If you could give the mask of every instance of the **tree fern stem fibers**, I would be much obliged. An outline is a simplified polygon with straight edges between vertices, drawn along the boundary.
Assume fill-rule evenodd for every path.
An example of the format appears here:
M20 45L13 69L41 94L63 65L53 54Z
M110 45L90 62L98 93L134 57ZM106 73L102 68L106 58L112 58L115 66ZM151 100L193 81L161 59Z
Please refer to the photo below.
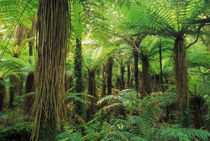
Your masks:
M159 49L159 55L160 69L160 81L159 79L160 83L160 89L163 93L164 92L163 81L163 77L162 64L162 47L161 42L160 40Z
M106 70L106 64L103 64L103 69L102 74L103 72L102 77L103 75L102 86L102 97L106 96L106 86L107 88L106 81L107 77Z
M139 84L139 80L138 75L139 77L138 70L138 65L139 55L138 51L134 49L133 53L134 61L134 75L135 89L138 94Z
M123 64L123 60L122 59L120 64L121 76L121 81L119 82L121 82L120 86L120 90L126 89L125 88L125 84L124 77L125 69Z
M127 65L127 78L126 87L129 88L131 87L131 80L130 75L131 77L130 66L130 62L128 62Z
M189 122L189 117L186 113L189 113L189 94L188 77L187 65L186 56L186 51L184 43L184 39L182 35L181 35L176 38L174 46L174 57L175 63L174 61L175 74L176 88L177 98L178 108L181 113L185 113L183 116L187 116L188 117L184 117L185 121L182 121L183 125L188 126L184 124L187 119Z
M91 120L94 116L95 113L97 109L96 108L96 102L97 97L96 92L96 82L95 77L96 69L88 69L88 94L89 94L96 98L96 99L90 99L91 103L87 111L87 121Z
M4 83L4 79L2 78L0 78L0 113L3 109L4 101L6 94L6 89Z
M107 95L111 95L112 93L112 74L113 62L113 58L111 57L110 56L107 62Z
M77 38L76 39L76 45L74 62L75 78L76 79L75 84L75 92L77 93L81 93L83 90L82 69L82 50L81 39ZM81 116L85 121L86 117L85 105L79 101L75 101L75 110L77 114Z
M34 126L31 140L38 140L39 134L40 129L44 129L45 133L47 131L45 138L48 140L53 140L55 133L56 129L63 126L66 113L65 103L64 99L65 95L65 69L66 59L67 37L68 27L67 23L68 19L67 15L68 9L68 4L66 0L40 0L39 2L38 17L37 15L38 21L37 27L39 36L38 39L38 43L37 47L38 57L35 76L35 97L32 109L32 116L31 116L34 121ZM40 136L43 136L43 131Z
M151 90L150 85L149 68L149 59L147 55L142 53L141 52L142 62L142 71L141 80L142 78L141 82L142 96L143 97L144 97L150 94Z
M30 72L27 77L26 81L26 85L25 88L26 94L33 92L34 92L34 73L32 72ZM31 108L33 104L34 99L34 95L30 95L26 97L25 96L24 103L24 109L25 113L30 115Z

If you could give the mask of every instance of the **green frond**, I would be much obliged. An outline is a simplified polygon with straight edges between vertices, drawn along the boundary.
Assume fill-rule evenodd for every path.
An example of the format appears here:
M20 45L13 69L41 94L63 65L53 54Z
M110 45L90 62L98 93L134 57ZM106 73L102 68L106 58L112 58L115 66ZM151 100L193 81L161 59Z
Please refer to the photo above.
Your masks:
M93 96L86 93L69 93L66 97L65 99L66 103L67 103L72 100L75 100L85 104L88 103L90 102L86 100L82 97L87 97L93 99L95 99L95 97L93 97Z
M210 133L208 131L199 129L182 128L163 128L159 130L158 130L156 134L157 135L158 135L165 139L177 139L181 141L184 140L184 141L199 140L208 141L209 137L210 137Z
M18 24L24 25L26 27L30 29L31 29L32 24L31 20L36 13L37 13L38 7L38 1L36 0L1 0L0 5L1 5L0 12L0 19L1 19L5 22L9 20L13 22L14 24L18 22Z
M110 112L112 110L117 109L115 108L123 106L122 103L114 103L107 106L104 106L102 109L98 110L96 114L94 115L100 115L101 113L105 113L106 114Z
M97 105L101 105L102 103L106 101L112 100L116 99L114 100L119 100L119 96L117 95L109 95L104 97L103 97L97 101Z

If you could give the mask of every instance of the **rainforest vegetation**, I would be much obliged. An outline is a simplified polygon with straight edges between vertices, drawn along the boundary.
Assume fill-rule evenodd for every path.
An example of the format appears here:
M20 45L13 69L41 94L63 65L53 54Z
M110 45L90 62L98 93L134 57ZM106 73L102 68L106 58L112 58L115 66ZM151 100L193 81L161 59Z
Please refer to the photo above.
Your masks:
M210 0L0 0L0 141L135 141L210 141L210 27Z

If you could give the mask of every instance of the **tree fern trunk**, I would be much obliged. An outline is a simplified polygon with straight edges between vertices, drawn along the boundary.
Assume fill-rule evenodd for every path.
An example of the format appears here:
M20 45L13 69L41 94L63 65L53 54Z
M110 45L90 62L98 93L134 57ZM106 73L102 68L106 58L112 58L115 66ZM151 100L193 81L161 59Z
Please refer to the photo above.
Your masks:
M110 95L112 94L112 71L113 63L113 59L111 56L108 60L107 65L107 94Z
M93 97L97 98L96 91L96 87L95 74L96 70L94 69L88 69L88 94L92 95ZM91 104L87 111L87 120L89 120L94 117L94 113L96 112L96 100L91 99Z
M142 78L141 76L142 80L141 84L142 92L142 97L143 97L150 94L151 89L150 87L149 72L149 60L147 55L143 54L141 54L142 58L142 76L141 74Z
M164 91L163 84L163 78L162 65L162 47L160 42L159 47L159 55L160 69L160 81L159 79L160 83L160 87L161 91Z
M49 140L53 140L57 126L62 127L66 111L65 108L64 96L65 92L65 69L66 59L67 37L68 27L67 23L68 19L67 20L68 5L67 1L63 0L40 0L39 4L38 15L38 24L39 42L37 47L38 57L35 76L35 81L36 93L32 111L32 116L34 119L33 138L38 141L39 130L44 128L47 133L45 139Z
M76 42L75 59L74 65L75 75L75 80L76 78L75 85L75 89L76 93L81 93L83 91L82 72L82 50L81 39L77 38L76 37ZM75 110L78 115L79 115L85 120L86 117L85 112L85 105L79 101L75 101Z
M121 82L120 86L120 90L121 90L125 89L125 85L124 76L125 70L122 59L120 64L121 74L121 78L120 82Z
M130 62L128 62L127 65L127 78L126 87L129 88L131 87L131 82L130 78L131 74L130 69Z
M3 109L4 101L6 94L6 89L4 83L4 79L2 78L0 78L0 113Z
M32 72L28 74L26 81L26 87L25 85L26 91L25 89L26 93L29 93L34 92L34 73ZM30 114L31 109L33 104L34 99L34 95L30 95L26 97L24 101L24 109L26 114Z
M174 49L175 71L176 88L177 98L178 108L183 114L187 114L189 109L189 94L188 77L187 65L186 56L186 51L184 43L184 40L182 36L179 36L176 40L175 42ZM187 116L189 115L183 115L183 125L186 126L188 125L186 125L189 120Z
M138 75L139 77L138 70L138 65L139 55L138 51L134 49L133 53L134 59L134 77L135 85L135 89L138 93L139 85L139 80Z
M107 65L103 64L103 72L102 70L103 75L102 86L102 97L106 96L106 86L107 88L106 81L107 77L106 70L106 66Z

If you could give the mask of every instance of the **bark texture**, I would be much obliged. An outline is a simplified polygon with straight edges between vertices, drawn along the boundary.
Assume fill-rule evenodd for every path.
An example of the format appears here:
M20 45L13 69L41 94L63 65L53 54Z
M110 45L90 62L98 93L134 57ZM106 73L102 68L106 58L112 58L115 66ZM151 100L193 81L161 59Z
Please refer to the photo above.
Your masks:
M6 93L6 89L4 83L4 79L2 78L0 78L0 113L3 109L4 101Z
M88 69L88 94L92 95L93 97L97 98L96 91L96 85L95 74L96 70L94 69ZM94 117L94 115L96 111L96 99L91 99L91 103L87 111L87 120L89 120Z
M129 88L131 87L131 80L130 76L131 78L130 66L130 62L128 62L127 65L127 78L126 87Z
M184 39L183 36L178 36L176 40L175 39L174 50L174 57L175 63L174 61L175 76L176 86L177 102L179 111L181 115L181 121L183 125L183 127L188 127L190 123L189 122L189 95L188 76L187 66L186 55L186 51L184 43Z
M142 93L142 97L143 97L150 94L151 90L150 85L149 70L149 60L147 55L143 54L141 54L142 60L142 75L141 80L142 78L141 83Z
M110 95L112 94L112 71L113 63L113 59L111 56L108 60L107 65L107 94Z
M55 132L58 124L62 127L66 111L65 110L64 93L65 95L65 66L66 60L67 38L68 27L67 22L68 2L64 0L40 0L39 4L38 15L38 28L39 38L38 36L39 42L37 48L38 55L38 59L36 68L35 79L36 94L32 110L32 116L34 120L34 124L33 135L34 140L38 140L39 130L41 128ZM51 140L55 135L55 133L50 133L46 136Z
M25 85L26 89L26 94L33 92L34 92L34 73L32 72L28 74L26 81L26 87ZM24 109L26 114L30 114L31 110L34 100L34 95L30 95L26 97L24 101Z
M189 94L188 77L187 67L186 54L186 50L184 44L184 39L182 37L178 37L175 42L174 49L174 54L175 66L174 64L175 72L176 88L177 96L177 100L179 109L183 109L182 108L184 104L185 103L189 103Z

